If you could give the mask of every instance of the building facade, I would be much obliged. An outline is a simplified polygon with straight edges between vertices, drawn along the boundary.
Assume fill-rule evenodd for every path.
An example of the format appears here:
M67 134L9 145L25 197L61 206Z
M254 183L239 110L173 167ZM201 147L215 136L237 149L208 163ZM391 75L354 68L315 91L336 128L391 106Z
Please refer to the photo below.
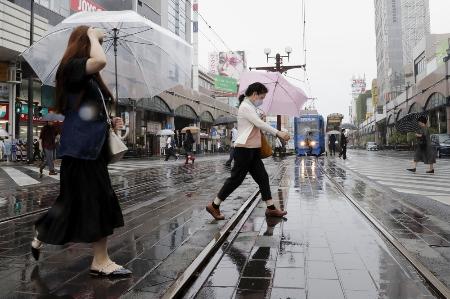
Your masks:
M127 142L130 147L148 155L160 154L165 141L157 135L158 130L166 128L178 130L188 125L196 125L203 129L197 141L197 150L202 151L211 150L213 146L212 137L213 123L216 118L222 115L236 114L236 109L214 99L211 89L212 79L206 74L200 74L203 87L200 92L193 92L190 82L185 86L179 86L156 97L143 99L119 99L118 111L125 120L127 127ZM29 46L30 0L0 0L0 19L9 21L0 23L0 126L10 129L10 135L22 139L26 139L26 106L28 81L19 79L21 73L25 79L33 74L25 62L19 63L17 56ZM34 9L35 14L34 40L40 39L48 29L57 24L70 15L82 11L113 10L134 10L154 22L168 29L190 43L192 38L191 13L190 1L183 0L64 0L35 0ZM39 107L41 114L48 112L54 104L52 88L41 85L39 80L35 77L33 85L35 107ZM37 136L43 124L36 115L33 135ZM16 103L22 100L24 104L22 110L16 113ZM11 131L12 123L16 118L19 125L16 130ZM8 111L5 116L3 110Z
M408 140L406 134L398 134L395 129L395 123L404 116L409 113L426 111L428 115L430 132L437 134L450 134L450 101L449 62L450 57L447 54L447 49L450 49L450 34L431 34L423 38L413 50L412 61L408 67L413 70L410 76L407 77L408 84L403 92L389 102L383 105L383 111L378 110L376 114L365 121L360 127L360 132L367 135L375 134L375 140L380 144L400 144L411 143L413 140Z
M404 91L405 87L405 66L409 65L413 59L413 51L416 46L424 37L430 33L430 25L429 0L374 0L375 8L376 60L377 58L377 74L380 103L385 103L391 101Z

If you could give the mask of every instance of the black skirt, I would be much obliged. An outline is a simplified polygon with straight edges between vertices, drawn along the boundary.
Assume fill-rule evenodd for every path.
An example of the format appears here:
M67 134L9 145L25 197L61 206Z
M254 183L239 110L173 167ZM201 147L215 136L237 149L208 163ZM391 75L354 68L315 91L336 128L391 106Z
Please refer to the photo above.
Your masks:
M47 244L62 245L70 242L83 243L91 243L113 234L113 229L124 225L123 217L117 196L112 188L107 166L107 139L97 160L87 160L70 157L62 157L60 180L60 194L48 212L38 219L35 225L39 240Z

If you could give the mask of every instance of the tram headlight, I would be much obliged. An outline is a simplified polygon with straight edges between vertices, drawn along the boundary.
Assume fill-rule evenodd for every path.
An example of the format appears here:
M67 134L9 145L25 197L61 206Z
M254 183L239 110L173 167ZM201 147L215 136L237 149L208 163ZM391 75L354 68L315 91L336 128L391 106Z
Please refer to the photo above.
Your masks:
M300 143L300 147L301 145L302 147L306 145L305 141L301 141Z
M310 144L312 146L316 146L316 141L311 141Z

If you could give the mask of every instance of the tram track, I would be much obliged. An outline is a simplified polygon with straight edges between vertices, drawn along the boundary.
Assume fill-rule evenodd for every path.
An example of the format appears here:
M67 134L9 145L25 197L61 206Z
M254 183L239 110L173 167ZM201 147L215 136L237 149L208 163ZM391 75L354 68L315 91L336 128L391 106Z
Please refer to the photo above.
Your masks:
M259 193L258 191L251 195L235 215L223 228L186 270L165 293L163 299L184 298L194 298L200 290L219 262L223 254L233 241L259 201L257 200ZM423 278L429 289L439 298L445 298L450 299L450 290L424 265L395 238L377 219L368 212L332 178L325 170L323 166L317 163L319 168L340 194L354 206L375 228L416 270ZM275 176L280 175L282 167L279 170Z
M252 193L241 207L220 231L216 233L215 237L210 242L198 256L175 282L171 286L164 294L163 299L184 298L194 298L219 262L223 254L237 236L239 232L259 202L258 197L261 191L257 190ZM271 177L271 181L280 177L286 169L283 162L275 174Z
M324 168L319 162L318 167L334 186L338 192L342 195L363 215L392 246L410 263L425 280L430 288L441 298L450 299L450 289L443 283L422 263L406 248L402 245L400 241L391 234L385 226L360 205L357 200L347 193L344 189Z

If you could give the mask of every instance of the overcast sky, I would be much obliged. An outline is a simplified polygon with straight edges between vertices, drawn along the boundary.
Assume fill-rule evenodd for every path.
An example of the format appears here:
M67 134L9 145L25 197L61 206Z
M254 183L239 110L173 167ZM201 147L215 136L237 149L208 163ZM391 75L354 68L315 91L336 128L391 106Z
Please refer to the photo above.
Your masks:
M299 81L291 79L292 83L302 87L309 96L317 98L315 106L323 116L339 111L347 117L351 98L351 77L365 74L369 89L372 80L376 75L375 32L374 25L374 7L373 0L347 0L343 1L329 0L316 1L306 0L306 25L307 71L311 88ZM246 50L248 66L267 66L264 48L272 48L272 54L283 53L286 46L291 46L293 50L290 62L285 61L284 64L304 64L302 29L302 0L229 0L225 1L209 0L199 0L199 12L232 50ZM443 33L450 32L450 20L448 16L450 9L450 0L430 0L431 22L432 33ZM228 50L204 23L200 21L199 48L200 64L208 67L208 53L214 51L216 46L221 52ZM303 71L291 71L287 74L303 81L304 77Z

